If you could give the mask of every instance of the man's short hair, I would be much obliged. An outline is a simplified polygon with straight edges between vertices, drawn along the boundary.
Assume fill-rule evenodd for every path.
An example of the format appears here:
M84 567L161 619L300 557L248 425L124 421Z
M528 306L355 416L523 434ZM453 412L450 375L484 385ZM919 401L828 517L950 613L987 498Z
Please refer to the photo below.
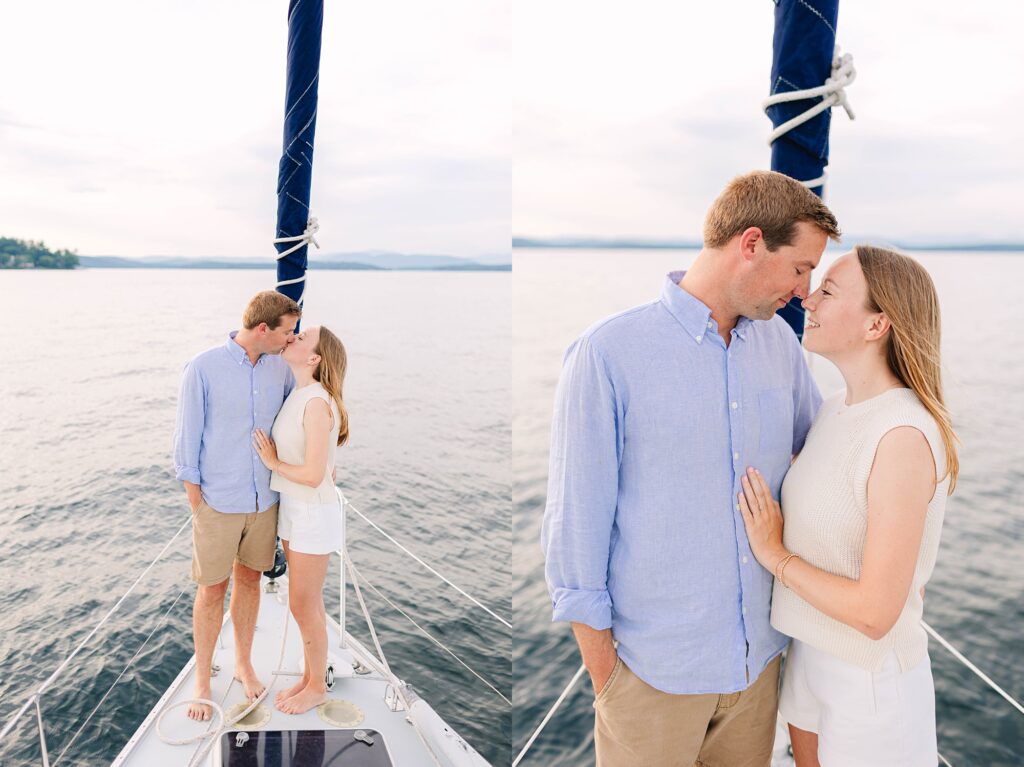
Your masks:
M262 323L266 323L271 330L276 329L285 315L291 315L301 319L301 308L294 300L275 290L266 290L256 294L250 301L243 312L243 328L252 330Z
M792 244L796 235L796 224L801 221L808 222L837 242L841 234L836 218L822 200L809 189L790 177L774 171L756 171L734 178L714 202L705 217L703 235L705 247L719 248L751 226L761 229L765 245L770 252Z

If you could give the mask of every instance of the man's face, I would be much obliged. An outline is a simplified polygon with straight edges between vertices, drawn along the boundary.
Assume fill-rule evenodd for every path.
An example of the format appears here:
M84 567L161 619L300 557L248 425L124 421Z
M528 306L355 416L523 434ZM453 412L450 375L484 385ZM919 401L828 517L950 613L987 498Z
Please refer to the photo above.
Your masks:
M767 250L762 239L756 243L757 252L741 285L740 300L744 305L740 313L752 319L768 320L793 298L806 298L809 293L811 272L819 263L827 241L827 234L808 222L797 222L796 235L792 244L780 247L773 252Z
M281 353L288 345L294 341L294 331L299 319L294 315L283 315L276 329L270 329L267 325L262 326L265 332L263 339L264 348L262 353L275 354Z

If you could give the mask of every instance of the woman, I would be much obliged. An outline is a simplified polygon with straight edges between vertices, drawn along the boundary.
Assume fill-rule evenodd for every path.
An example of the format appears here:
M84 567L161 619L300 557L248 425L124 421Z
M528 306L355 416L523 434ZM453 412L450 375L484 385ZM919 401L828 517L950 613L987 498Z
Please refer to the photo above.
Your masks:
M271 488L280 493L278 534L282 541L289 568L289 608L299 627L303 640L305 662L303 677L296 685L276 695L275 706L284 713L300 714L326 701L327 632L322 592L330 554L343 545L342 511L332 478L336 448L348 439L348 416L342 398L342 386L348 362L343 344L331 331L322 326L303 330L281 355L295 376L295 387L285 401L273 425L270 439L261 429L255 432L254 446L264 464L272 470Z
M954 489L959 467L955 435L943 399L940 371L940 319L936 293L928 273L914 260L889 250L860 246L837 260L818 289L802 303L807 311L804 347L834 362L846 381L846 390L825 401L783 484L780 497L785 514L785 535L780 507L757 469L747 469L739 499L752 551L762 565L775 574L771 619L773 627L792 637L778 710L789 726L797 766L933 767L937 762L933 686L925 632L920 625L924 586L934 570L947 493Z

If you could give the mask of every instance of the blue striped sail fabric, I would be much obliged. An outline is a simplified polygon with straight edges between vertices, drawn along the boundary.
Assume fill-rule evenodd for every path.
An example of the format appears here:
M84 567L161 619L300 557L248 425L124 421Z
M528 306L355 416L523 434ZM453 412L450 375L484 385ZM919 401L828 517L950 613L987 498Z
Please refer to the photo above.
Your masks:
M822 86L831 73L836 37L838 0L776 0L770 95ZM803 182L821 177L828 163L831 110L827 109L778 138L771 147L771 168ZM775 128L821 101L821 97L772 105L767 111ZM801 338L804 326L804 313L800 302L795 299L779 312ZM818 186L813 190L821 196L824 187Z
M278 205L276 238L297 237L305 232L310 213L310 196L317 104L323 13L323 0L291 0L289 4L286 97L283 146L277 186ZM304 245L277 262L278 290L301 304L305 282L298 280L306 275L308 246ZM293 247L296 242L275 243L279 254Z

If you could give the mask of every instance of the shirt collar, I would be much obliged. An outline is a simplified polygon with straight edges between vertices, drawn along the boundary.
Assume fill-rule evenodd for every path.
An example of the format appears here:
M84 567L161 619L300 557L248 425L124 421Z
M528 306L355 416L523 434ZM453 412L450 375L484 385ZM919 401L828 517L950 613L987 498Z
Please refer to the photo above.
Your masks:
M235 330L230 332L227 340L225 346L233 360L242 365L248 358L248 354L244 348L234 339L239 331ZM262 356L257 360L257 364L262 361Z
M686 273L686 270L669 272L664 282L661 297L661 301L686 332L696 343L701 344L708 333L717 333L718 329L717 322L711 318L711 310L705 304L678 285ZM748 317L740 316L732 333L746 341L746 332L752 322Z

